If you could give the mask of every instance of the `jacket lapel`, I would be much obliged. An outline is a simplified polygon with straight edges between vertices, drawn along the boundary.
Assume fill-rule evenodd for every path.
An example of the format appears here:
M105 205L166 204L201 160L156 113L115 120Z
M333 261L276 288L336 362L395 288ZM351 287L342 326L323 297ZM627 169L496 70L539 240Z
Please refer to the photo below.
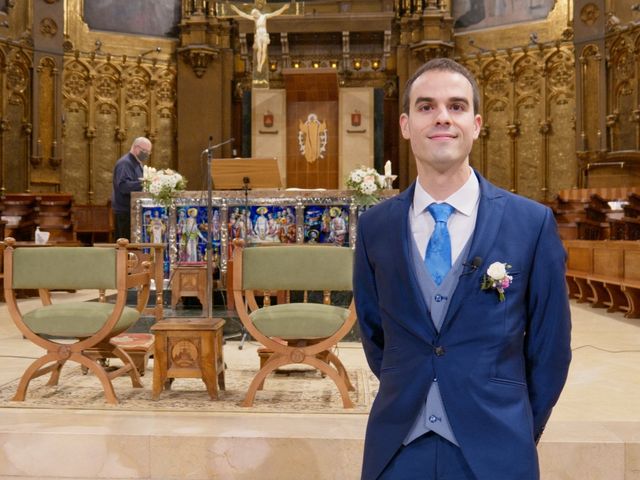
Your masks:
M399 250L402 257L396 260L399 269L401 269L399 278L410 278L406 285L399 285L399 288L412 290L406 296L404 292L398 294L403 298L415 298L415 309L420 314L399 317L398 322L402 323L404 327L413 332L416 336L424 339L427 343L431 343L437 332L433 323L417 278L411 255L413 238L410 233L409 218L409 211L413 201L415 182L406 190L389 200L394 202L389 217L395 220L394 224L390 224L391 231L399 238L399 249L393 248L389 249L391 255L396 255Z
M488 267L487 263L491 249L499 232L503 217L507 198L501 190L495 187L483 178L479 173L474 170L480 185L480 199L475 227L468 255L464 262L477 257L482 259L481 266L471 273L460 277L457 287L454 293L440 332L445 332L447 325L460 307L463 301L476 289L480 289L482 277Z

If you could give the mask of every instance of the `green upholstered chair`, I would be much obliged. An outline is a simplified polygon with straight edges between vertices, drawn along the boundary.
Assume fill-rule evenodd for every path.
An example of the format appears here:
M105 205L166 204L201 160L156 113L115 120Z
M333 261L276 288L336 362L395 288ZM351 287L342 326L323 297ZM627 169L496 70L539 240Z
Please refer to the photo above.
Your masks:
M330 305L330 291L352 291L353 252L350 248L319 245L266 246L246 248L238 244L233 253L233 291L237 313L246 329L251 335L272 353L254 378L248 389L242 406L252 406L257 390L261 389L265 378L276 369L289 364L307 364L321 371L334 381L340 392L345 408L354 407L347 391L353 390L344 365L331 350L352 329L356 318L353 300L348 308ZM276 305L269 305L270 291L303 291L305 300L309 291L324 291L323 303L284 303ZM256 296L264 296L264 303L259 307Z
M8 309L16 325L26 338L46 350L45 354L33 362L24 372L13 400L24 401L29 382L34 378L51 373L48 385L57 385L61 369L67 361L77 362L95 374L102 384L107 402L114 404L118 401L111 380L116 377L129 374L134 387L142 387L139 374L128 354L109 341L112 337L126 330L137 321L148 300L151 275L149 265L136 273L128 273L127 240L121 239L114 248L92 247L66 247L62 246L18 247L14 238L6 238L4 253L5 282L4 289ZM51 289L62 290L74 290L95 289L100 293L101 302L69 302L53 304L49 293ZM121 359L124 365L115 371L107 372L102 365L85 354L84 349L98 348L111 352L113 357ZM18 289L38 289L43 305L25 313L21 312L14 292ZM136 308L126 306L127 288L138 287L138 298ZM105 303L104 290L117 290L115 303Z

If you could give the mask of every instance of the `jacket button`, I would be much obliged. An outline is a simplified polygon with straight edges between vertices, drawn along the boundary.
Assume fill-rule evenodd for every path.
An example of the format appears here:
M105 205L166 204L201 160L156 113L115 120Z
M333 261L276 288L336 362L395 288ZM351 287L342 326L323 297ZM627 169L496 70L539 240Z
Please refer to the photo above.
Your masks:
M436 346L434 350L436 356L442 356L445 354L445 350L444 347L440 346Z

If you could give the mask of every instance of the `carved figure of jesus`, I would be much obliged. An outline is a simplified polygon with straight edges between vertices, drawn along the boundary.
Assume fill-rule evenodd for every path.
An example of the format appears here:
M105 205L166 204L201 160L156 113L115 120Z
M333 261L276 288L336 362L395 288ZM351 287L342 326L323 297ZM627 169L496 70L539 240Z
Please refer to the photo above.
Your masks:
M289 8L289 4L284 5L276 11L269 13L262 13L259 9L255 8L252 9L250 14L245 13L232 4L230 6L239 16L255 22L255 34L253 47L256 52L257 71L261 73L267 58L267 50L270 40L266 25L269 18L282 14L285 10Z

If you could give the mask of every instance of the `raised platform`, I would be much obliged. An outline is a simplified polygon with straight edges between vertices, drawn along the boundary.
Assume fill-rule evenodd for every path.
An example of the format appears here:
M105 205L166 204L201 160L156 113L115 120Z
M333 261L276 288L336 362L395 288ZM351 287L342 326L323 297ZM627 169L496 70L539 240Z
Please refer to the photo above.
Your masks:
M1 408L0 417L0 478L23 479L176 479L291 480L358 479L367 413L265 413L259 409L238 412L176 411L69 410ZM539 446L543 480L639 480L640 473L640 322L624 319L621 313L611 314L582 305L572 304L574 357L567 386ZM2 305L0 309L0 389L19 375L39 350L19 336ZM235 341L225 344L225 360L229 367L258 367L257 345L249 341L241 351ZM340 357L348 368L365 368L364 357L358 343L347 343L340 346Z
M365 416L248 414L244 415L213 414L129 413L112 413L81 411L74 413L12 409L9 415L0 415L0 436L3 446L0 455L0 478L40 480L58 478L85 479L156 479L311 480L331 479L354 480L359 478L365 421ZM640 469L640 422L552 422L539 447L543 480L636 480Z

